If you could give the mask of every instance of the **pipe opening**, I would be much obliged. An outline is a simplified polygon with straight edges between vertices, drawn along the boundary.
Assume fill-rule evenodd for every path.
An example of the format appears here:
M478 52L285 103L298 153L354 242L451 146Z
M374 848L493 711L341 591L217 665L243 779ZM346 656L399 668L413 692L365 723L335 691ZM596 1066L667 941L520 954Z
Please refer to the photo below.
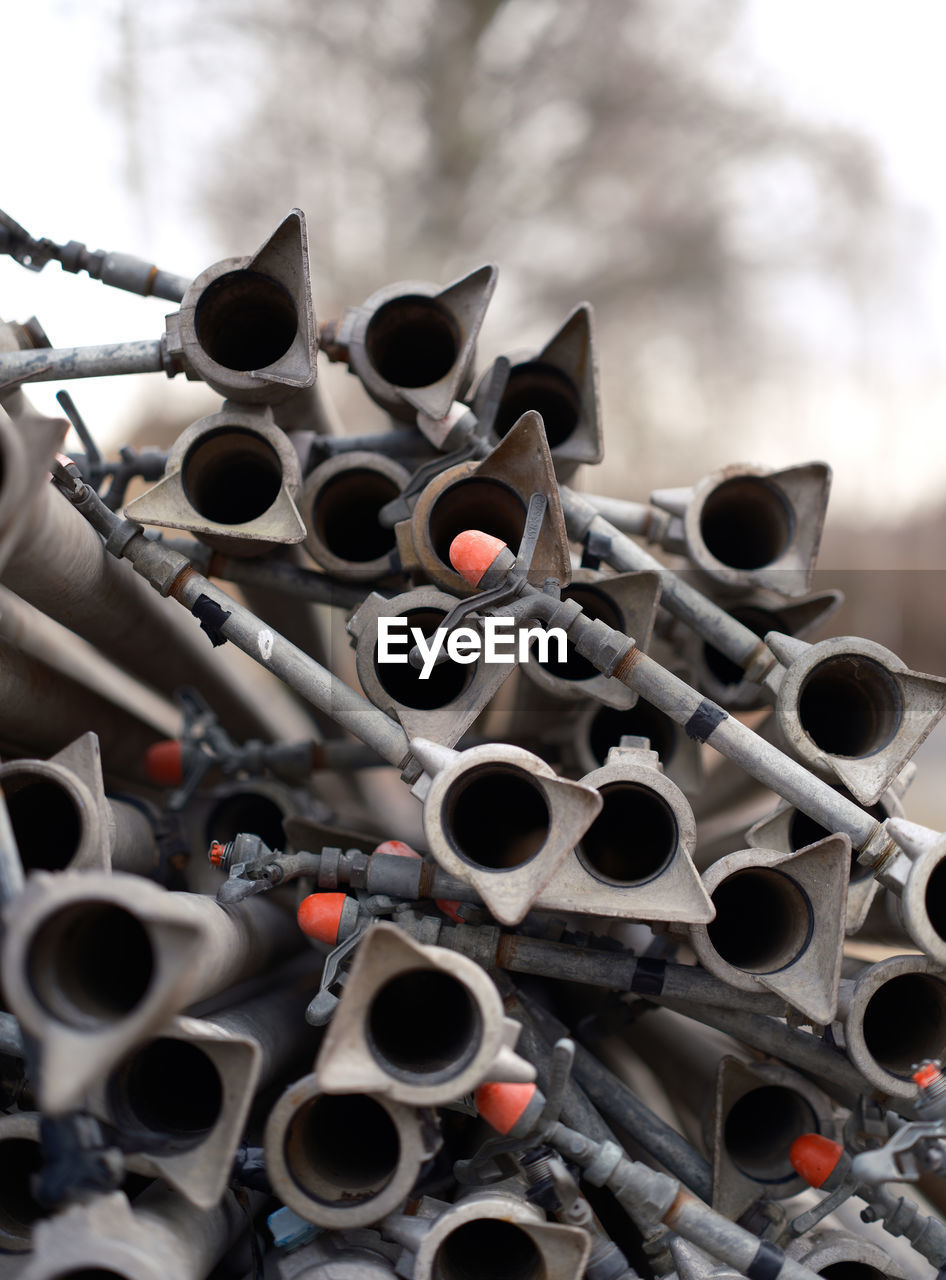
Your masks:
M422 1077L450 1078L467 1065L478 1049L482 1035L481 1014L468 989L459 979L444 971L418 968L401 973L387 981L371 1000L367 1021L368 1042L375 1057L388 1072L401 1078Z
M797 809L793 809L789 824L789 845L792 852L797 851L830 835L834 834L815 820ZM871 868L858 862L858 850L852 847L851 854L850 876L851 882L859 882L872 876ZM870 806L860 806L878 821L884 822L890 815L882 801ZM854 803L858 803L848 790L841 786L834 786L833 790Z
M125 1272L117 1272L107 1268L92 1267L75 1269L57 1272L53 1280L130 1280Z
M946 983L928 974L907 973L893 977L876 991L867 1003L863 1014L862 1031L867 1050L882 1068L896 1076L909 1079L913 1065L927 1058L942 1057L946 1048Z
M22 1241L30 1240L32 1224L48 1212L33 1196L30 1190L31 1178L41 1170L43 1163L42 1147L39 1141L23 1137L0 1138L0 1249L4 1237Z
M499 871L521 866L536 856L544 845L550 830L550 816L548 806L539 787L524 771L507 766L486 764L463 773L449 789L444 804L444 832L459 857L476 866Z
M224 428L203 437L188 450L182 466L181 475L186 497L198 514L208 521L225 525L241 525L261 517L275 502L282 484L282 468L278 454L266 440L248 430Z
M523 1228L511 1222L490 1218L481 1218L460 1225L445 1238L436 1252L432 1266L432 1280L543 1280L546 1274L545 1263L538 1247Z
M436 555L450 569L449 550L455 536L469 529L477 529L506 541L513 554L517 552L524 528L526 509L519 495L501 481L473 476L448 486L435 501L429 517L429 537Z
M723 1139L729 1157L740 1172L757 1181L770 1183L789 1182L797 1176L789 1158L789 1151L795 1139L806 1133L821 1132L816 1114L804 1097L793 1089L779 1085L766 1085L751 1090L736 1101L730 1109L724 1124Z
M794 516L790 506L780 491L765 478L745 476L724 481L709 494L704 503L700 516L700 533L709 552L721 563L734 569L751 570L769 565L786 551L794 535Z
M816 1274L833 1280L888 1280L887 1273L869 1264L856 1261L841 1261L816 1270Z
M554 448L568 440L578 423L581 405L580 393L571 379L559 368L543 361L529 361L512 367L497 413L494 431L500 439L504 438L524 413L534 411L541 414L549 447Z
M459 356L462 345L460 331L450 310L436 298L419 295L404 295L393 299L379 307L370 320L365 333L365 348L368 359L381 377L395 386L415 388L431 385L447 375Z
M420 671L407 663L378 662L377 644L374 651L374 665L378 680L385 692L399 704L420 710L432 710L441 708L453 702L469 684L477 668L474 664L464 665L449 659L433 667L426 681L420 678ZM399 616L406 618L409 628L419 628L428 641L447 615L444 610L428 609L413 609ZM408 640L402 651L406 655L414 643L408 631Z
M615 606L607 596L593 587L579 584L564 588L562 592L562 600L575 600L590 620L601 620L611 627L623 631L624 627L623 620ZM589 660L577 652L570 640L566 639L566 656L564 662L551 657L540 665L550 674L562 680L577 681L595 678L599 673ZM534 640L530 647L534 650L537 644ZM558 651L550 646L549 653Z
M641 884L662 872L672 859L678 840L678 827L672 808L662 796L644 784L616 782L599 787L603 802L602 810L582 838L578 851L579 859L593 875L610 883L621 885Z
M710 942L722 959L734 967L750 973L767 974L779 971L795 960L808 945L813 925L813 915L809 899L797 883L784 873L770 868L750 867L733 873L720 883L711 895L717 918L706 927Z
M746 607L729 609L731 616L762 639L770 630L791 635L791 630L783 618L774 612L756 607ZM742 668L710 643L703 642L703 656L707 669L720 684L728 688L741 684L745 674Z
M352 1094L334 1096L320 1095L303 1104L288 1123L284 1144L284 1158L291 1176L303 1191L317 1201L328 1204L351 1205L360 1204L381 1192L397 1171L401 1150L400 1137L391 1116L381 1103L368 1095Z
M145 926L127 910L107 902L85 901L61 908L44 921L33 938L27 954L27 970L35 996L52 1016L80 1029L115 1022L131 1013L148 993L156 963Z
M622 736L635 736L648 738L652 751L656 751L660 760L665 766L673 757L677 746L678 736L677 726L665 714L649 704L639 700L635 706L628 710L617 710L605 707L598 711L591 723L589 733L589 744L592 755L599 765L603 765L611 748L619 745Z
M798 717L800 725L817 747L826 753L848 757L868 756L884 748L898 732L903 716L903 704L900 690L893 676L877 662L856 654L828 658L816 666L803 682L798 699Z
M218 800L209 814L205 829L205 841L208 846L214 841L226 843L242 832L255 834L272 850L282 849L285 842L283 827L284 813L278 804L267 795L249 790L227 795Z
M32 773L27 769L19 770L14 767L3 777L3 788L20 857L26 871L39 870L56 871L65 869L78 852L83 834L83 821L75 799L64 784L54 779Z
M134 1054L117 1079L112 1090L112 1102L118 1112L128 1112L138 1126L154 1136L199 1142L217 1124L223 1105L223 1085L216 1066L206 1052L196 1044L161 1036Z
M311 507L311 527L319 540L334 557L357 563L364 563L387 556L394 548L396 541L395 531L380 524L379 516L380 509L399 495L399 487L391 478L369 467L357 467L331 476L320 488Z
M298 318L295 303L287 290L273 279L255 271L242 269L224 274L205 288L196 307L195 326L198 342L209 357L221 366L234 371L261 371L278 360L292 347L298 328Z
M940 938L946 941L946 859L941 859L930 874L925 893L925 904L928 917L931 925Z

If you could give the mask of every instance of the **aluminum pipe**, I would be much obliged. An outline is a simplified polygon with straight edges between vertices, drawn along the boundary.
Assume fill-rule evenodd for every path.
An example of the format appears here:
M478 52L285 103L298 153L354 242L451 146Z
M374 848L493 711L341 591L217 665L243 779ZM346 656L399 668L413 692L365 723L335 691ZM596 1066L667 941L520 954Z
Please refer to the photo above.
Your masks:
M380 510L404 489L410 477L408 471L396 461L378 453L356 451L331 458L314 469L306 478L299 503L306 530L304 545L311 558L327 573L347 581L375 581L397 572L395 532L379 520Z
M0 639L0 741L7 751L17 754L53 753L84 732L91 730L97 735L106 769L118 777L145 780L143 763L146 752L161 736L150 724Z
M496 1276L497 1260L502 1259L502 1280L582 1280L592 1241L583 1228L546 1222L541 1211L522 1196L499 1190L469 1195L452 1205L431 1204L439 1210L439 1215L414 1219L418 1228L426 1227L415 1253L413 1275L416 1280L463 1280L468 1277Z
M839 1003L839 1028L847 1055L866 1079L882 1092L897 1099L916 1099L917 1087L912 1078L913 1067L927 1059L943 1057L946 1052L946 972L926 956L901 954L865 967L854 981L842 981Z
M160 1035L139 1046L93 1089L84 1105L94 1114L123 1132L127 1166L134 1172L159 1177L200 1207L210 1208L219 1202L229 1181L234 1160L256 1093L279 1077L284 1070L315 1050L319 1037L305 1021L305 1007L319 981L309 962L308 974L278 974L284 984L206 1018L177 1017L163 1027Z
M225 259L207 268L191 282L182 300L179 312L167 317L165 342L170 369L201 379L226 398L242 404L272 404L289 399L313 384L316 374L317 330L312 306L305 218L300 209L293 209L253 256Z
M271 901L256 899L225 909L209 898L191 893L168 893L143 878L116 872L36 872L7 911L2 949L4 995L23 1028L38 1041L41 1065L37 1094L43 1110L56 1113L73 1107L97 1078L178 1011L255 973L298 947L297 936L282 910Z
M526 1081L534 1078L535 1069L513 1051L520 1026L504 1015L502 1002L493 982L473 960L437 947L417 944L392 925L380 922L371 928L360 943L340 1001L321 1046L315 1068L321 1090L332 1095L362 1091L418 1106L435 1106L462 1097L485 1079Z
M253 557L302 541L305 530L295 502L301 482L300 464L288 437L274 424L271 412L227 403L221 411L196 421L179 436L169 452L163 478L125 508L127 517L148 524L191 532L208 545L231 556Z
M489 264L442 288L425 282L410 281L393 284L376 291L359 307L351 308L337 325L324 326L319 343L331 360L346 360L369 396L396 418L413 423L419 411L434 419L442 419L469 384L477 337L498 277L497 268Z
M280 723L267 706L265 697L249 692L244 681L233 677L194 624L163 607L149 590L110 556L99 537L51 484L44 484L38 491L2 577L4 584L37 608L96 645L106 655L160 690L170 693L183 684L197 684L233 733L241 737L279 735ZM0 419L0 435L11 428ZM85 722L71 737L91 726Z
M157 868L158 854L153 823L144 802L105 798L96 735L86 734L50 760L19 760L0 765L0 779L24 870L113 869L147 876Z
M405 1201L432 1152L433 1134L424 1123L422 1112L389 1098L351 1090L329 1095L320 1088L318 1071L291 1084L271 1110L263 1139L267 1169L275 1191L299 1216L322 1227L343 1230L376 1223Z
M231 1192L214 1209L200 1209L157 1181L136 1199L133 1208L120 1191L72 1204L54 1217L43 1221L36 1229L34 1255L22 1273L22 1280L155 1280L203 1280L247 1228L247 1215Z
M43 1156L40 1138L40 1116L36 1113L20 1111L0 1116L0 1267L4 1254L21 1254L32 1249L33 1226L44 1214L45 1210L32 1194L31 1179L41 1168Z

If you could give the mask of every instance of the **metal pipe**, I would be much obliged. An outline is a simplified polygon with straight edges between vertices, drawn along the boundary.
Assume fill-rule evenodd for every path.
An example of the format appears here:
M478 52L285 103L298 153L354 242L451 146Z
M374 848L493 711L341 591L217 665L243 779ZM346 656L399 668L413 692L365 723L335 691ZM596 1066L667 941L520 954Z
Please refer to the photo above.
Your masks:
M472 1280L477 1277L500 1274L504 1280L580 1280L586 1273L591 1240L584 1228L547 1222L541 1209L506 1187L497 1190L475 1192L444 1208L420 1238L413 1264L413 1280ZM419 1218L411 1224L415 1230L423 1223Z
M88 1096L85 1105L95 1115L123 1132L128 1166L134 1172L160 1177L201 1207L212 1208L224 1193L255 1094L300 1060L317 1040L304 1018L306 1004L318 982L318 971L312 970L312 957L306 957L307 973L281 971L263 994L204 1019L179 1017L166 1024L159 1035L134 1049Z
M401 493L409 479L409 472L397 462L380 454L361 452L347 454L322 463L307 476L298 504L306 526L305 547L312 559L328 572L347 580L370 581L390 575L395 567L396 534L380 522L380 510Z
M260 1068L259 1087L263 1087L279 1076L300 1053L307 1051L310 1045L314 1054L322 1035L305 1021L305 1008L318 985L320 968L313 968L312 957L306 957L306 967L301 974L294 965L292 972L280 971L274 984L264 993L245 1002L206 1016L204 1020L233 1035L253 1040L260 1048Z
M223 409L195 421L180 434L168 452L163 476L158 483L126 505L126 516L142 523L194 532L200 540L231 555L250 557L303 541L305 529L294 502L301 482L300 462L288 436L274 424L270 410L225 402Z
M633 640L599 620L587 619L574 602L560 602L526 583L519 590L528 598L533 615L551 625L567 629L577 651L606 673L628 685L701 742L708 743L755 778L832 831L848 835L855 847L862 850L877 838L880 851L896 848L879 823L868 813L833 790L831 786L810 774L807 770L638 649ZM487 590L504 581L515 562L509 549L503 546L478 582Z
M661 581L661 603L667 610L690 626L708 642L744 670L757 667L756 679L775 664L775 659L754 633L684 580L601 516L585 496L560 485L560 497L569 535L572 539L584 543L591 537L609 564L619 571L646 569L659 573Z
M146 751L161 736L151 726L87 688L0 640L0 743L28 754L51 754L88 729L98 735L106 768L121 777L146 779L143 764Z
M583 1136L559 1123L554 1126L548 1140L565 1157L583 1167L585 1178L593 1184L607 1187L630 1216L641 1215L651 1222L661 1222L673 1231L745 1274L777 1276L782 1280L814 1280L814 1273L785 1256L771 1244L761 1243L758 1236L730 1221L682 1189L678 1181L627 1158L618 1148L591 1142Z
M661 996L659 1000L668 1007L731 1036L742 1043L783 1060L799 1070L815 1076L843 1091L851 1100L862 1093L873 1093L864 1076L842 1055L817 1036L794 1029L773 1018L748 1011L701 1004L696 1002Z
M245 1209L229 1191L217 1206L209 1209L196 1206L158 1181L136 1199L133 1208L123 1194L115 1192L72 1204L52 1218L39 1223L34 1234L34 1256L22 1273L23 1280L90 1280L93 1276L118 1280L203 1280L225 1253L248 1228L248 1215L262 1204L262 1197L253 1196Z
M146 723L165 736L176 737L180 729L180 712L172 703L107 659L92 645L6 588L0 586L0 636L21 651L78 683Z
M712 1195L712 1172L709 1162L676 1131L647 1107L624 1082L600 1062L596 1056L580 1044L576 1044L572 1075L590 1101L608 1121L626 1132L650 1155L701 1198L709 1202ZM539 1027L551 1038L557 1039L568 1032L566 1028L537 1002L527 1001L526 1006Z
M599 516L610 523L623 534L630 536L648 536L655 524L662 523L662 514L655 508L648 504L596 494L581 492L580 496L582 500L592 506Z
M153 826L146 812L136 803L119 800L100 800L86 781L71 769L55 761L19 760L0 765L0 775L24 870L50 870L94 866L147 875L155 869L157 852Z
M330 605L345 609L355 608L362 602L366 590L331 578L284 559L248 560L225 556L200 543L187 540L165 538L165 546L186 556L202 573L259 590L268 600L276 596ZM254 604L250 605L257 612L263 612Z
M938 964L921 955L899 955L864 967L854 982L842 981L839 1013L847 1055L862 1075L877 1089L896 1098L914 1100L918 1093L912 1077L912 1067L925 1060L938 1058L946 1054L946 975Z
M495 963L513 972L528 973L625 992L640 992L661 1000L687 1000L703 1002L711 1006L778 1015L784 1013L785 1001L780 996L737 990L698 967L640 958L621 951L607 951L566 945L520 934L505 933L496 938ZM461 925L445 927L441 932L440 945L450 946L454 936L461 950L474 927Z
M157 688L170 693L185 683L198 685L224 721L239 737L278 736L281 728L264 695L249 689L218 655L213 655L197 627L160 606L150 592L114 561L94 531L74 512L53 485L45 484L38 491L11 557L0 577L19 596L98 647L102 652ZM0 418L0 434L9 427ZM91 726L86 722L77 733Z
M812 1269L818 1276L842 1277L846 1280L907 1280L907 1275L886 1251L873 1242L860 1238L847 1231L830 1229L811 1232L789 1245L787 1253Z
M189 893L168 893L145 879L120 872L35 872L13 907L7 909L2 954L6 997L24 1032L36 1037L42 1050L38 1094L42 1109L57 1113L74 1105L92 1083L176 1012L255 973L298 948L300 940L281 909L271 900L255 899L224 909L211 898Z
M395 765L405 764L409 749L408 739L400 726L352 690L337 677L262 623L260 619L193 569L185 557L144 537L139 527L125 523L107 509L94 492L79 481L72 497L89 520L104 530L121 530L125 536L114 554L128 558L139 573L164 595L170 595L190 610L205 600L213 611L213 631L222 639L228 639L310 702L375 749L382 758Z
M425 1134L420 1111L388 1098L355 1091L328 1095L321 1089L317 1074L310 1074L290 1085L271 1110L263 1139L267 1168L274 1190L288 1206L305 1219L325 1228L346 1229L373 1224L396 1209L407 1197L429 1155L430 1135Z
M11 1014L0 1011L0 1053L22 1058L24 1054L24 1048L22 1036L16 1018Z
M0 1259L5 1254L21 1254L31 1250L34 1224L44 1215L44 1209L31 1192L31 1178L41 1169L43 1154L40 1139L40 1115L30 1112L18 1112L0 1116Z
M23 869L15 836L2 787L0 787L0 908L13 899L22 891L24 880Z
M84 378L156 372L166 372L169 377L174 375L167 365L162 339L111 344L0 353L0 387L10 383L60 381Z

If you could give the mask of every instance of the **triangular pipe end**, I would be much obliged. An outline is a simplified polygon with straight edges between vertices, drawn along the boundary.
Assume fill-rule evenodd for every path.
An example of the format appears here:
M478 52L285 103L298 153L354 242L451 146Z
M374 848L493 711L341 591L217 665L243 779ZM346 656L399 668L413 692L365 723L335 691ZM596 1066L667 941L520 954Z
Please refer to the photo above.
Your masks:
M568 541L555 472L541 415L533 411L529 411L520 417L513 427L485 460L476 467L473 474L479 477L493 479L516 491L525 510L533 493L543 493L548 503L529 576L531 584L541 585L550 577L565 585L570 581L571 569Z

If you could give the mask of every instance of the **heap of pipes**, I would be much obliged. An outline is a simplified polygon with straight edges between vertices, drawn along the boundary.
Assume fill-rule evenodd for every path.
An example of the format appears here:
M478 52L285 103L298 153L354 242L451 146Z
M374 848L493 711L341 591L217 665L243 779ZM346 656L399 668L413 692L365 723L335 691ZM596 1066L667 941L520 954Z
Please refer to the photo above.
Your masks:
M177 305L161 337L103 347L52 348L36 320L0 325L0 979L0 1276L37 1280L590 1280L946 1276L946 836L906 819L912 755L946 710L946 678L917 673L881 644L857 637L811 638L841 597L810 589L831 481L828 465L733 466L644 502L599 498L571 487L575 470L603 459L592 311L580 304L540 350L501 357L476 377L475 346L498 272L487 265L448 285L393 283L320 328L313 313L304 217L294 209L254 255L215 263L190 282L130 257L35 238L0 214L0 249L35 270L50 262ZM106 459L65 389L62 419L35 410L27 384L146 371L203 380L223 401L164 450L128 446ZM316 380L317 355L345 364L391 421L376 435L343 434ZM351 644L331 643L331 619L341 617ZM61 452L70 421L85 451Z

